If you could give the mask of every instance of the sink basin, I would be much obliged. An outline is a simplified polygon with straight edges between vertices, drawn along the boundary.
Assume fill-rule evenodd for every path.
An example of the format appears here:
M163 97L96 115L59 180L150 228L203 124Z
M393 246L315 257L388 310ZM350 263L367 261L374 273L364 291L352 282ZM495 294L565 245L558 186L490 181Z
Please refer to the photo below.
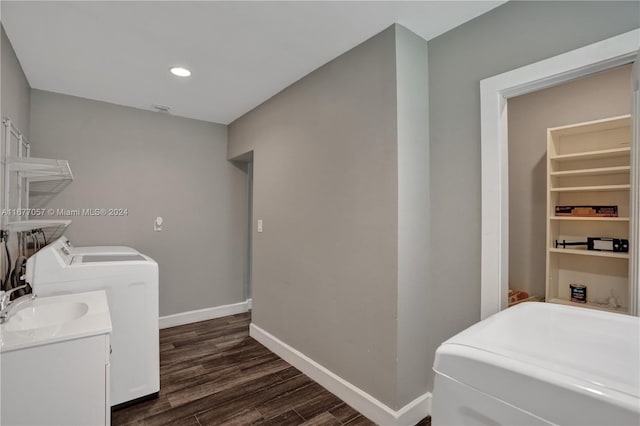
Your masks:
M28 331L43 328L54 327L77 319L85 315L88 311L88 304L81 302L68 302L62 303L25 306L16 311L12 312L5 326L5 331Z
M16 299L10 309L8 317L4 323L0 323L0 355L13 351L99 334L110 333L112 329L106 294L103 290L83 293L75 293L33 298L28 297Z

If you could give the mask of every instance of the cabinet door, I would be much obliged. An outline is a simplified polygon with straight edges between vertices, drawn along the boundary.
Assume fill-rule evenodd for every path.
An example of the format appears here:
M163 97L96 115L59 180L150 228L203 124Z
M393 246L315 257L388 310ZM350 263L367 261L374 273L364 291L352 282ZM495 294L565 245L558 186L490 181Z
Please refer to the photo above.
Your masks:
M106 425L109 406L107 402L108 389L105 382L108 360L105 356L108 351L108 335L99 335L80 339L46 345L0 354L1 372L1 406L0 423L4 425L90 425Z

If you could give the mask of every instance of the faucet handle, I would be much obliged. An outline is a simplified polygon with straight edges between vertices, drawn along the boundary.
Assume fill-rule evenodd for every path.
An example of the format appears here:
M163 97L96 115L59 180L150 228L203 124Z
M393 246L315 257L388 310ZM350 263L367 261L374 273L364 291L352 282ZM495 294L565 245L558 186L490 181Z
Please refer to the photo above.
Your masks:
M0 299L3 303L4 304L10 297L14 292L27 288L28 284L24 284L6 291L2 292Z

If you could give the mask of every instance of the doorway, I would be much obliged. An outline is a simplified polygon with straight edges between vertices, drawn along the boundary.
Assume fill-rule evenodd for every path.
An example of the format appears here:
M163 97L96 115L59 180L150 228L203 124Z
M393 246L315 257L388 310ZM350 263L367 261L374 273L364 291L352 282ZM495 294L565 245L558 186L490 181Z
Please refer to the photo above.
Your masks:
M634 30L606 40L481 81L481 112L482 134L481 156L482 168L482 232L481 277L481 319L485 318L507 307L509 267L508 263L509 241L508 114L507 99L533 92L626 64L634 62L640 49L640 30ZM638 170L634 165L631 175L632 210L630 232L631 251L629 260L631 286L635 289L630 301L630 312L636 316L638 301L637 283L638 279L638 256L634 241L640 241L638 233ZM637 143L638 126L634 126L631 163L635 165L640 164ZM635 120L638 114L637 108L632 115ZM636 102L640 95L636 92L635 96Z
M588 288L587 305L607 310L609 303L620 307L615 312L625 312L628 305L627 262L622 252L619 259L611 253L611 260L607 260L604 252L590 250L579 244L594 236L628 239L628 218L629 194L628 189L603 193L578 191L585 185L604 185L608 183L629 184L629 156L588 160L551 160L554 168L566 170L562 172L548 170L547 129L561 127L587 129L577 124L630 115L631 105L631 64L622 66L531 93L508 99L509 175L509 306L526 301L547 301L558 297L558 290L563 296L556 303L570 303L568 279L575 283L581 281ZM563 192L553 196L557 200L573 200L583 205L587 201L602 203L606 200L620 206L618 218L594 217L550 216L547 200L547 179L548 175L555 186L577 186L575 192ZM572 242L568 251L548 251L547 222L555 232ZM585 276L586 264L596 266L596 275ZM583 134L576 148L590 143L587 139L588 134ZM555 269L548 272L554 279L547 279L547 265L555 264ZM615 276L603 276L603 271L614 268ZM594 149L600 148L603 141L591 141ZM606 137L609 133L592 134L594 139ZM630 132L624 138L625 143L629 144ZM578 271L572 272L567 268L578 266ZM563 283L556 282L561 272Z

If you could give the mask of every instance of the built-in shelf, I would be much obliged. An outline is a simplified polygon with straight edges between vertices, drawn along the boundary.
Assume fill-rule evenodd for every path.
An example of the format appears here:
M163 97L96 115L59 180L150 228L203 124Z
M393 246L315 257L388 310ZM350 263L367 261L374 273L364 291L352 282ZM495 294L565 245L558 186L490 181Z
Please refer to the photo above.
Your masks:
M610 117L578 123L574 123L550 128L548 130L560 136L577 135L588 135L594 133L607 131L627 127L630 121L630 113L618 116Z
M582 249L576 249L554 248L550 248L548 252L554 253L558 253L576 255L591 256L612 258L625 259L629 259L629 253L615 252L601 251Z
M549 219L553 221L592 221L613 222L629 222L629 217L596 217L574 216L550 216Z
M612 308L605 305L601 305L590 302L584 303L573 302L569 300L557 298L553 298L546 301L553 303L565 305L569 306L584 307L597 310L620 313L628 313L628 308L623 306L615 308Z
M582 152L550 156L549 159L552 161L562 162L563 161L590 160L604 159L608 158L625 157L630 156L630 147L624 147L620 148L617 148Z
M46 159L30 157L9 157L7 160L7 165L10 171L19 172L21 177L26 178L31 182L58 180L74 180L67 160Z
M594 192L622 191L629 191L631 185L627 184L623 184L619 185L607 185L591 186L569 187L550 188L549 191L552 192L587 192L585 191Z
M562 177L585 176L610 175L615 174L630 174L630 166L616 166L614 167L608 167L572 170L551 172L549 176L556 177Z
M550 302L614 312L629 313L626 307L611 309L606 304L570 302L571 284L583 284L589 288L588 296L614 294L622 305L629 306L628 296L633 285L629 279L630 253L588 250L586 244L588 237L629 239L630 247L637 243L631 240L629 230L630 180L633 164L631 160L631 115L626 115L547 129L547 234L545 299ZM559 206L615 206L623 217L555 216L555 209ZM569 248L556 247L556 240L584 241L584 246L576 245Z

